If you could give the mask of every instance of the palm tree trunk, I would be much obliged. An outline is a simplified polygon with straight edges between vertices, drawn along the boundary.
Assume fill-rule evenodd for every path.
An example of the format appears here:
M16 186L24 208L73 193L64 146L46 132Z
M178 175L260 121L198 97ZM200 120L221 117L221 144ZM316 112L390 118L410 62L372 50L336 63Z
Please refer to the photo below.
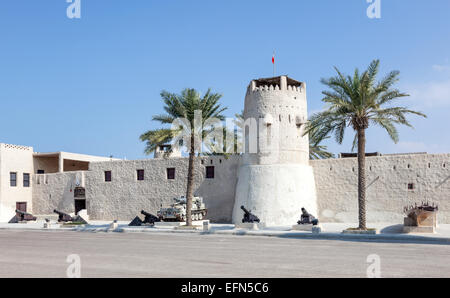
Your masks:
M366 141L365 136L365 128L359 128L357 134L358 132L358 197L359 219L359 229L366 230L366 184L365 163L365 145Z
M187 181L186 205L186 226L192 226L192 211L193 191L194 169L195 149L195 145L194 141L195 141L194 133L192 131L191 138L191 142L189 156L188 174Z

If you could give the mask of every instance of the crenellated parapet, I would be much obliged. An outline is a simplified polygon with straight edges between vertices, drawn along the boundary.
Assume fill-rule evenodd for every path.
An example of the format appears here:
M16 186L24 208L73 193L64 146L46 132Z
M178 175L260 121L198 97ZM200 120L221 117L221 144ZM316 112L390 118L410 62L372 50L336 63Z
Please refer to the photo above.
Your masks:
M253 80L249 85L245 99L244 118L250 124L253 118L258 123L257 136L258 149L257 152L250 150L250 145L246 146L248 154L244 156L244 162L251 164L275 164L296 163L307 164L309 159L309 142L308 137L303 135L307 117L306 84L292 79L286 76ZM255 133L256 129L251 130Z
M33 152L33 148L28 146L24 146L11 144L0 143L0 148L8 149L13 150L17 150Z
M274 91L288 91L292 92L303 93L305 90L303 86L296 86L288 85L286 90L281 89L279 85L263 85L265 86L253 87L249 88L249 92L255 92Z
M252 80L248 86L245 99L243 132L244 136L244 151L238 172L235 200L233 212L233 222L240 222L242 218L241 206L249 207L267 226L276 226L289 225L297 221L303 207L313 214L317 214L317 209L313 169L309 164L309 139L305 132L305 125L307 121L307 109L306 84L292 79L286 76L280 76L271 78Z
M281 76L279 77L253 80L248 87L247 92L255 92L276 91L284 91L301 93L305 93L305 83L294 80L286 76Z

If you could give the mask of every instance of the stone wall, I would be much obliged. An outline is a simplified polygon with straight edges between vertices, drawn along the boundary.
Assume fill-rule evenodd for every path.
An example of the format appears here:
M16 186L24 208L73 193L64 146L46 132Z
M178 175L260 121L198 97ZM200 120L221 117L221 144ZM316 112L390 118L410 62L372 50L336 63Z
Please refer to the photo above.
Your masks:
M367 188L367 222L403 222L403 206L426 201L434 202L439 204L438 220L442 223L450 223L450 154L409 154L404 155L387 155L379 157L370 157L366 158ZM320 220L324 222L358 222L357 167L357 158L344 158L342 159L334 159L311 161L315 175L318 207ZM408 184L413 184L413 190L408 190Z
M80 171L78 172L68 172L48 174L40 174L34 175L33 184L33 214L45 215L52 214L54 209L67 213L75 213L74 200L74 190L76 186L85 187L85 179L87 172Z
M90 170L85 172L70 172L40 175L33 175L33 214L49 214L56 208L68 213L74 212L73 189L77 181L86 187L87 208L91 219L98 220L130 220L143 209L155 213L161 204L170 204L173 197L184 195L186 190L187 158L174 158L174 159L96 162L90 164ZM420 154L416 155L389 155L367 158L367 222L380 222L403 223L403 206L428 200L439 204L440 209L438 217L440 223L450 223L450 154ZM357 191L357 158L344 158L310 161L314 171L317 195L318 215L322 222L358 222ZM196 195L203 196L209 211L209 218L215 222L231 223L237 180L237 172L240 161L240 155L227 158L215 156L196 158L196 180L195 185ZM205 179L205 166L215 166L215 179ZM167 180L166 171L170 167L176 168L176 180ZM145 169L145 181L137 181L137 169ZM112 182L104 182L104 171L112 171ZM414 190L408 190L408 184L414 184Z
M170 158L168 159L153 159L130 161L95 162L90 164L90 170L86 176L86 195L88 212L90 219L99 220L131 220L143 209L155 215L161 204L166 205L173 202L173 198L186 194L188 158ZM236 184L237 170L239 162L239 156L233 156L228 158L215 156L197 158L195 166L195 195L203 197L208 210L208 218L215 222L230 222L233 208ZM206 166L215 166L215 179L205 179ZM167 180L167 168L175 168L175 180ZM144 170L144 181L137 181L137 170ZM105 182L105 171L112 171L112 182Z

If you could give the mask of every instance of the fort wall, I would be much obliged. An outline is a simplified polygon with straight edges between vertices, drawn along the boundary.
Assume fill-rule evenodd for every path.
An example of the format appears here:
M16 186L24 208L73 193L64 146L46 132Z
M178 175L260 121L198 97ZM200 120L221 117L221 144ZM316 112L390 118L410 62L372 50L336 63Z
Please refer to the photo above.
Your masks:
M69 214L75 212L74 199L74 195L75 187L79 186L81 187L85 187L85 177L88 172L84 171L76 171L72 172L67 172L47 174L35 174L33 178L33 214L46 215L53 214L53 210L55 209Z
M143 210L155 214L161 206L173 203L173 198L186 194L188 162L188 158L171 158L167 159L154 159L127 161L96 162L90 164L90 170L86 175L86 196L88 213L91 219L98 220L131 220ZM214 222L230 222L236 188L237 170L239 162L239 156L221 157L212 156L210 157L197 157L195 163L195 178L194 185L195 195L204 197L204 201L208 209L208 218ZM214 167L214 178L205 178L206 167ZM175 168L175 179L167 179L167 168ZM144 181L137 181L137 170L144 170ZM105 171L111 171L112 182L106 182L104 176Z
M403 207L424 201L433 202L439 204L438 221L442 223L450 223L450 154L407 154L403 155L388 155L366 158L367 189L366 194L367 222L394 222L403 223ZM320 220L324 222L358 222L357 163L357 158L341 158L336 159L315 160L310 162L314 170Z
M161 205L172 203L172 198L185 194L188 158L174 158L172 159L98 162L90 164L90 170L85 172L70 172L40 175L33 175L33 214L51 214L55 208L68 213L74 212L73 188L77 181L86 187L86 196L88 213L93 220L131 220L143 209L155 214ZM438 219L440 223L450 224L450 154L412 154L410 155L387 155L367 158L367 219L369 223L382 222L403 223L403 206L429 201L439 204ZM357 158L340 158L310 161L314 174L317 195L318 217L323 222L358 222L357 189ZM221 157L197 157L196 166L195 194L204 197L209 212L208 217L214 222L231 223L237 180L237 174L241 156ZM214 179L205 179L206 166L214 166ZM176 168L175 180L167 180L167 168ZM137 181L137 169L145 169L145 181ZM271 194L274 179L260 189ZM112 182L104 182L104 171L112 171ZM282 205L279 212L287 208L304 207ZM289 166L284 174L289 176ZM246 184L254 183L251 179Z

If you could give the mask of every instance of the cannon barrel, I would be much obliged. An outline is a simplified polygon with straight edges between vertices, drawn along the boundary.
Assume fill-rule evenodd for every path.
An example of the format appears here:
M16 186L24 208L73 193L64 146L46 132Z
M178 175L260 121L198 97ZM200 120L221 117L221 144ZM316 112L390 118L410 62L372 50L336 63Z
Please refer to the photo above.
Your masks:
M60 211L59 211L56 209L54 209L54 213L59 214L57 215L69 216L70 216L70 215L64 212Z
M20 221L34 221L37 219L31 214L17 209L15 210L17 214L17 215L14 217L19 218Z
M257 216L253 214L249 211L243 206L241 206L241 208L244 212L244 217L242 221L244 223L249 223L260 222L260 220Z
M245 212L243 213L250 214L250 212L243 206L241 206L241 209Z
M143 210L142 209L141 214L147 216L151 216L151 214Z
M159 223L160 219L152 214L147 212L143 210L141 212L145 217L143 223L148 224L153 224L158 221Z
M54 208L54 213L58 214L59 216L59 217L58 221L61 222L69 222L73 220L73 219L69 214L59 211L55 209Z

